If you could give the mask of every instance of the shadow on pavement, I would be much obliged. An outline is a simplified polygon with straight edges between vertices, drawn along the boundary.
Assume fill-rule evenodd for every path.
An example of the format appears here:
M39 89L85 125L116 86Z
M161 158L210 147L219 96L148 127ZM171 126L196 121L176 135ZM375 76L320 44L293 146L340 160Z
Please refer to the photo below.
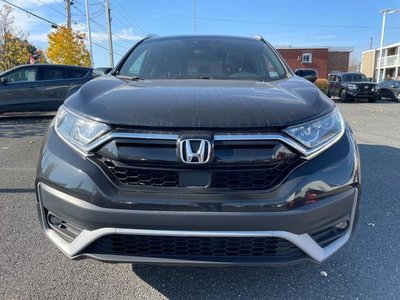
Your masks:
M33 188L6 188L4 189L0 189L0 194L3 193L35 193L35 189Z
M400 183L400 149L387 146L362 144L358 146L361 154L362 172L362 197L360 218L354 235L349 243L336 254L321 265L303 264L283 268L243 267L175 267L140 265L132 265L132 272L169 299L225 298L229 299L241 297L247 299L280 297L305 299L317 297L354 298L360 297L377 298L398 294L397 288L400 284L400 253L398 249L400 238L398 231L400 227L400 205L394 205L393 201L400 201L398 187ZM323 269L329 276L325 278L319 274Z
M0 138L15 138L34 137L43 136L45 133L50 122L52 118L50 117L46 117L42 118L22 118L4 119L0 119Z

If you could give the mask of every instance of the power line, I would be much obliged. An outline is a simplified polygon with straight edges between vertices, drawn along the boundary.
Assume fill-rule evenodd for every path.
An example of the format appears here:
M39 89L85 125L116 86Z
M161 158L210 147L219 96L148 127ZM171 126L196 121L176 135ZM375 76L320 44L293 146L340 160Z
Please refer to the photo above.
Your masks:
M59 25L53 22L38 15L16 5L6 0L0 0L10 5L23 11L28 14L40 19L48 23L54 28L58 28L59 26Z
M114 7L115 9L116 10L121 12L121 14L120 14L122 17L124 19L131 25L137 29L141 34L146 35L147 35L146 31L141 28L135 21L128 18L125 12L124 8L122 8L119 2L116 2L116 6L118 7Z
M6 0L0 0L26 13L44 21L48 23L53 27L51 28L58 28L59 26L58 24L36 14L12 3ZM108 51L108 49L100 44L99 44L95 42L91 42L95 45L103 49ZM120 56L122 56L124 55L118 52L113 52L116 54ZM86 40L89 40L85 37L82 37Z
M311 24L291 23L269 22L253 20L244 20L224 18L201 17L197 16L197 20L198 19L209 21L224 22L233 23L250 24L273 25L288 26L311 27L341 28L348 29L354 28L369 29L380 29L379 26L355 25L341 25L319 24ZM136 9L135 8L135 12L139 12L147 14L152 14L169 16L173 17L188 18L192 19L193 16L170 13L156 11L152 11ZM386 29L400 29L400 27L386 27Z
M106 32L107 32L107 28L103 26L103 25L99 23L91 17L88 18L94 23L100 28L101 28ZM131 46L132 44L122 37L114 33L113 32L113 36L130 45ZM78 11L82 13L84 13L84 12L74 5L73 7Z
M55 0L53 3L55 3L59 6L64 9L64 5L63 5L59 2Z
M62 12L61 12L50 5L40 0L37 0L40 2L44 5L55 11L60 14L64 16L65 18L65 14Z

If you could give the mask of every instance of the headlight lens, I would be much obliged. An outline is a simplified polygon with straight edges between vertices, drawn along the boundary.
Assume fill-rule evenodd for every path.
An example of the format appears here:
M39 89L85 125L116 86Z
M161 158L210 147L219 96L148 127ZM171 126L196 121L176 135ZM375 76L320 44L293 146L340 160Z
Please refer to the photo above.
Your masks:
M339 111L336 109L328 114L315 120L305 123L287 128L283 131L299 142L308 148L312 148L317 147L327 142L332 139L338 135L342 134L344 130L344 121Z
M349 84L348 87L349 90L356 90L357 88L357 86L353 84Z
M86 151L85 150L92 142L105 133L111 129L108 125L85 118L69 111L65 107L61 106L59 109L55 119L55 128L58 133L70 143L77 147L80 150Z

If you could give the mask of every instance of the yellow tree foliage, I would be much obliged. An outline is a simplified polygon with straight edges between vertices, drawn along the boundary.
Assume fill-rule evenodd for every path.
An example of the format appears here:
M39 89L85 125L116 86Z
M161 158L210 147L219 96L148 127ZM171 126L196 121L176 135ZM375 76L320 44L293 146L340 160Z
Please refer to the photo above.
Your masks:
M91 66L90 55L83 40L85 35L71 31L73 30L64 26L60 26L57 30L53 32L48 35L48 47L46 53L47 56L50 61L55 64L64 64L80 66Z
M30 55L28 49L27 44L11 34L4 34L4 39L3 43L0 48L0 71L4 71L12 68L19 65L28 63Z

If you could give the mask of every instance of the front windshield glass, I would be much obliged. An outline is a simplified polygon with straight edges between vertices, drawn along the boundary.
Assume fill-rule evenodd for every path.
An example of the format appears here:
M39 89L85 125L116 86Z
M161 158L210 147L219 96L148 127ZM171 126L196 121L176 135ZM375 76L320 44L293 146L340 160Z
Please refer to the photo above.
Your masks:
M152 39L143 41L131 54L120 69L119 75L149 79L235 79L268 81L286 78L286 70L272 50L261 41L249 39L213 37L176 37L178 38Z
M369 81L367 77L363 74L355 73L349 73L351 74L346 74L342 75L342 78L344 82L350 82L365 81Z

